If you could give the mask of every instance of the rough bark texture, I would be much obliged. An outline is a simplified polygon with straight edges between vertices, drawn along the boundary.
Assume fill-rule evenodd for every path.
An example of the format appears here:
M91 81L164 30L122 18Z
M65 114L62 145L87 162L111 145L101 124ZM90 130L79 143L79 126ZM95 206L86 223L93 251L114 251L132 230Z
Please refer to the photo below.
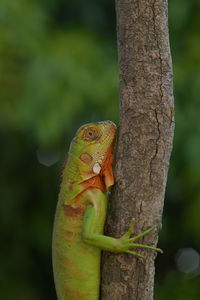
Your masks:
M173 116L172 70L168 34L168 21L167 0L116 0L118 45L120 74L120 126L117 155L117 163L115 172L116 184L111 198L106 233L113 236L119 237L128 229L128 225L133 215L136 220L135 230L136 234L155 224L160 229L167 175L172 144L174 123ZM116 300L153 300L154 268L155 252L144 250L136 250L146 256L143 261L129 255L107 253L103 253L103 268L101 298L103 300L111 299ZM153 245L157 245L158 229L138 242Z

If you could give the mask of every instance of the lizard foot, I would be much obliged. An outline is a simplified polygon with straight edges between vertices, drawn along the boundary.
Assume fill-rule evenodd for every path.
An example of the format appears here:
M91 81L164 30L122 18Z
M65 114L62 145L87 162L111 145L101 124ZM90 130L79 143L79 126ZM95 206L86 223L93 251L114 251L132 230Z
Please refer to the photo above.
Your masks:
M157 227L155 226L153 226L142 232L134 237L131 238L131 236L134 232L134 227L135 219L133 218L129 226L129 230L120 238L122 249L123 247L123 252L124 252L140 257L144 258L143 257L142 255L130 249L133 248L140 248L152 250L158 252L163 253L163 251L159 248L157 248L143 244L135 243L136 240L146 235L152 231Z

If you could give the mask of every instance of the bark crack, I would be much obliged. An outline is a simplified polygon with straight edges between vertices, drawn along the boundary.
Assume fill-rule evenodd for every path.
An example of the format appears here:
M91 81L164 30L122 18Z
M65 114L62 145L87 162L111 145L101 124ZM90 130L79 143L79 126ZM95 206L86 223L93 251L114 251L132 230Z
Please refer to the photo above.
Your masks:
M156 146L155 152L153 156L150 161L150 185L153 186L153 179L152 181L153 173L153 163L158 153L159 147L159 141L161 136L160 123L158 117L158 113L156 109L154 110L155 112L155 118L157 125L158 137L157 137L155 142Z

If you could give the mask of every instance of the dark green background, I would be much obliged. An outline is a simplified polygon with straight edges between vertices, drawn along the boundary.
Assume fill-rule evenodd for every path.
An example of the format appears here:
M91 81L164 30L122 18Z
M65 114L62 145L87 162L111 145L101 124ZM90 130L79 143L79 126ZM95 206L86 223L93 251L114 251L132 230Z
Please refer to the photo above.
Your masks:
M118 76L114 1L108 0L17 0L0 0L0 129L1 169L0 230L1 242L0 265L0 300L45 300L56 299L51 266L51 238L54 213L59 189L61 167L71 139L78 127L86 122L110 119L118 123ZM165 252L163 256L159 255L156 262L157 269L155 295L155 300L200 300L199 254L200 240L200 109L200 3L196 0L171 0L169 4L169 27L174 70L174 90L176 106L176 124L175 137L166 196L163 224L159 245Z

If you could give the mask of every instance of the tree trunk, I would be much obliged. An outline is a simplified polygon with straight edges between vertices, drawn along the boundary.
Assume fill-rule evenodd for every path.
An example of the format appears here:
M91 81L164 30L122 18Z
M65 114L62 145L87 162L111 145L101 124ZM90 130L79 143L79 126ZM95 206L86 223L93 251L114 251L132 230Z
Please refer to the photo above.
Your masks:
M173 116L172 70L168 34L168 21L167 0L116 0L118 45L120 74L120 125L115 176L116 184L111 197L106 230L106 234L119 237L127 230L132 216L136 218L135 235L153 225L157 225L157 230L149 234L138 242L156 246L158 237L158 231L161 226L161 221L168 168L172 145L174 124ZM135 250L146 256L143 261L130 255L106 253L103 254L103 266L101 300L127 300L153 300L154 274L154 262L156 253L146 250Z

